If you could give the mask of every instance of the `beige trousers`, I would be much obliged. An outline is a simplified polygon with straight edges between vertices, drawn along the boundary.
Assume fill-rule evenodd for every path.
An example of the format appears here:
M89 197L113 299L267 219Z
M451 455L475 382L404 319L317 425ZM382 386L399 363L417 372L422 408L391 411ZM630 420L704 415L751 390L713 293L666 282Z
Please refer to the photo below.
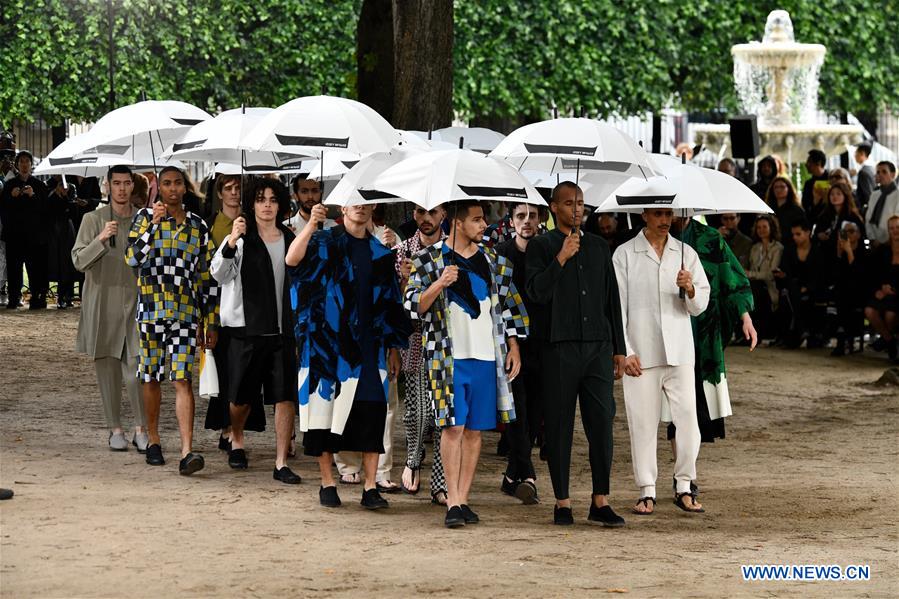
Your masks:
M676 436L677 455L675 463L675 475L677 492L690 492L690 482L696 478L696 464L701 440L696 413L694 366L660 366L643 370L642 376L636 377L624 376L623 381L624 395L630 439L634 476L642 497L656 497L657 463L657 443L663 402L667 402L672 420L677 429Z

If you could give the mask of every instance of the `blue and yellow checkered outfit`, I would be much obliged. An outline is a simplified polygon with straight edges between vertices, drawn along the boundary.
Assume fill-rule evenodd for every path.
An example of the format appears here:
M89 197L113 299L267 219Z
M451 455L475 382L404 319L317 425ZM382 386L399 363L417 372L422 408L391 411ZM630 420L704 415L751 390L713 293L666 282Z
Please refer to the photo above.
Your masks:
M201 324L207 329L218 327L218 287L208 270L215 250L206 223L189 211L180 225L172 217L165 217L157 224L152 224L152 208L139 210L132 222L126 256L127 264L138 269L138 298L137 317L140 333L140 362L138 376L145 382L162 379L165 355L169 355L169 379L174 380L191 380L195 349L197 328Z

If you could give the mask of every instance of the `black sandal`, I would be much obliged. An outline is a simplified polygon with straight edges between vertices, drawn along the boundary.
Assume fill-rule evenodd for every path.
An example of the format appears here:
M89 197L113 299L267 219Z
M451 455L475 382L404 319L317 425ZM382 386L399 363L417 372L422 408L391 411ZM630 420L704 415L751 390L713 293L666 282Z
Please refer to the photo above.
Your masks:
M676 493L674 501L675 505L681 509L687 512L694 513L703 513L705 512L704 508L698 508L688 507L684 502L684 497L688 496L695 502L697 496L696 493L688 492L684 492L682 493Z
M446 491L440 490L431 493L431 503L435 505L446 506L448 501L448 495ZM439 501L438 498L442 494L444 501L442 502Z
M657 504L655 497L646 496L639 498L631 512L637 515L646 516L653 515L656 502ZM638 511L636 508L641 502L645 508L649 508L648 502L652 502L653 506L653 512Z

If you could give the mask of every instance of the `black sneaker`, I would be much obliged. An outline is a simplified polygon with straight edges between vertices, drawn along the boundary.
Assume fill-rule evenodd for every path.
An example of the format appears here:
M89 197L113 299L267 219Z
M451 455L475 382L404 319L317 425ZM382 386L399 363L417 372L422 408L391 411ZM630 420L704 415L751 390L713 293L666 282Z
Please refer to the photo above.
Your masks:
M460 508L462 512L463 518L466 524L475 524L479 523L479 516L474 512L471 509L467 504L461 504Z
M165 464L165 463L160 444L152 444L147 447L145 456L145 460L148 465L160 466Z
M201 454L196 454L191 452L181 459L179 465L179 475L188 476L203 469L205 465L204 459Z
M600 524L605 527L621 527L625 526L625 520L619 516L612 510L611 506L607 505L598 508L592 503L588 515L588 522L593 523Z
M248 462L245 450L241 448L230 450L228 454L228 464L233 469L248 469Z
M222 451L230 452L231 448L231 441L227 438L220 435L218 442L218 449Z
M505 494L514 497L519 481L510 481L507 476L503 475L501 487L501 491Z
M328 487L320 487L319 495L320 503L322 506L330 508L336 508L341 506L341 501L338 495L336 486L330 486Z
M464 527L466 523L463 513L460 506L452 506L447 511L445 518L445 527L450 528L455 528Z
M571 508L565 507L554 506L553 516L555 525L573 525L574 521Z
M275 468L273 471L273 479L274 479L286 484L300 484L302 481L301 477L295 473L288 467L285 466L279 469Z
M536 485L528 480L519 481L515 490L515 497L519 499L524 505L534 505L539 503L539 499L537 492Z
M363 507L370 510L374 510L386 508L389 506L388 501L381 496L377 488L371 488L373 489L364 490L360 502Z

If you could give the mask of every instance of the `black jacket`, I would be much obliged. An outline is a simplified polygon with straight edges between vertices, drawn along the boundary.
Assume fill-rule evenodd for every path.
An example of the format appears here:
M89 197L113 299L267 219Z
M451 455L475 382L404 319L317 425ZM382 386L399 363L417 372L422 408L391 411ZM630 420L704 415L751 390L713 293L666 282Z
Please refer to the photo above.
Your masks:
M265 244L254 227L248 227L244 238L243 251L240 270L245 327L231 327L232 334L239 337L247 336L278 335L277 306L273 267ZM289 278L285 266L285 278L282 290L282 310L281 335L286 340L293 341L293 323L290 296ZM291 231L279 223L278 228L284 237L285 254L295 237ZM225 245L221 254L227 258L233 258L237 249Z

